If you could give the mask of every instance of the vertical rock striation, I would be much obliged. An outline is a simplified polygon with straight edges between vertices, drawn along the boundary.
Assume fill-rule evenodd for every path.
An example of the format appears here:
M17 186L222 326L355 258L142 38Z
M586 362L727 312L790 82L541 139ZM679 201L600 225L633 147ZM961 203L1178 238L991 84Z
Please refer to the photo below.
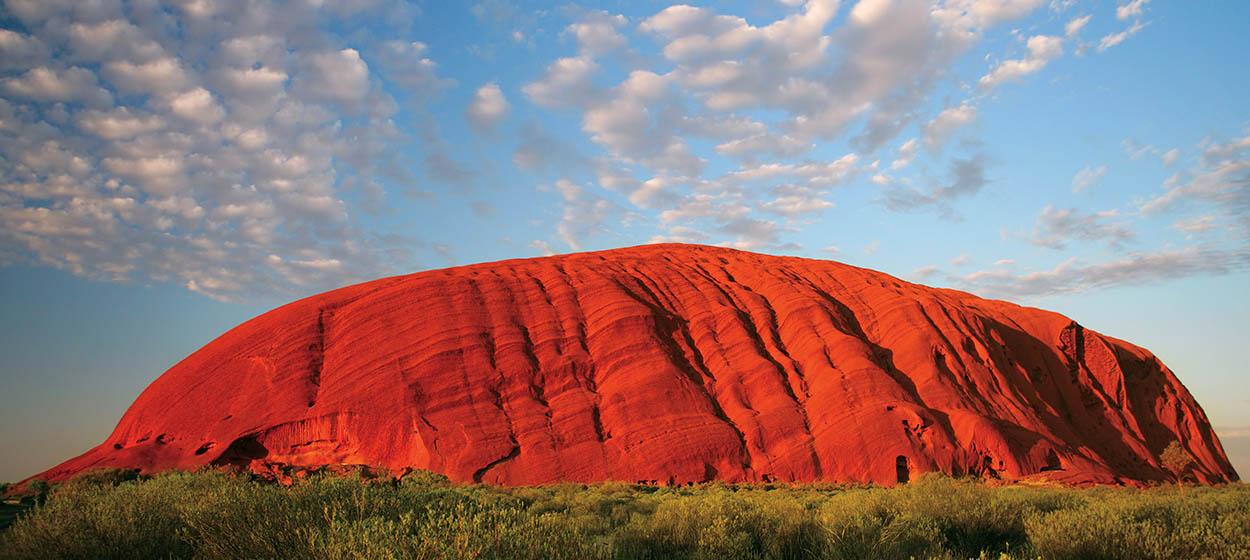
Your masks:
M611 480L675 483L711 480L853 481L892 484L929 470L1010 479L1043 478L1076 483L1138 483L1171 480L1158 455L1177 440L1196 460L1187 476L1208 484L1238 479L1202 410L1169 369L1145 349L1089 330L1055 313L904 282L884 274L833 262L772 256L693 245L654 245L609 251L481 264L383 279L321 294L278 308L231 330L167 371L140 396L105 443L43 474L54 480L97 466L136 467L148 472L230 464L256 469L351 464L434 470L457 480L509 484Z

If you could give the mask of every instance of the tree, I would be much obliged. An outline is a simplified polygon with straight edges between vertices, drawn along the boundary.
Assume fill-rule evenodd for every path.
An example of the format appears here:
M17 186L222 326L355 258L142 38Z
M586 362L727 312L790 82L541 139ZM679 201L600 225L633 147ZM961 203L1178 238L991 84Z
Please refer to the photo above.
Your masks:
M1172 441L1164 450L1160 455L1160 459L1164 467L1171 471L1175 476L1178 487L1182 495L1184 494L1184 488L1182 484L1182 480L1185 472L1194 462L1189 453L1180 445L1178 441Z

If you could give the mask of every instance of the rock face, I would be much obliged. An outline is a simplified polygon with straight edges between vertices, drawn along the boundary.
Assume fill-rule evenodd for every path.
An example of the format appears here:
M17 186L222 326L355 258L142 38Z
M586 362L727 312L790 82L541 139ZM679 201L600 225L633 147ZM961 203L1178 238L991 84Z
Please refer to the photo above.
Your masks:
M1014 479L1043 478L1076 483L1135 483L1172 480L1158 456L1171 441L1179 441L1195 460L1186 477L1210 484L1238 479L1201 408L1168 368L1146 350L1083 328L1055 313L904 282L881 273L832 262L688 245L654 245L617 250L483 264L382 279L321 294L278 308L231 330L170 369L145 390L103 444L43 474L54 481L93 467L136 467L148 472L230 464L259 471L346 464L429 469L458 480L520 485L564 481L851 481L893 484L929 471Z

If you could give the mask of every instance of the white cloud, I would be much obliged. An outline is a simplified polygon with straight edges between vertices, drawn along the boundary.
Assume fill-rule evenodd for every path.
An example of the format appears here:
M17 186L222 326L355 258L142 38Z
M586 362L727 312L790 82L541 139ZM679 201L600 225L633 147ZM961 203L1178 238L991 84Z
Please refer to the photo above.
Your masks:
M470 124L477 130L483 132L493 131L496 125L506 117L509 109L509 105L498 85L492 82L483 85L476 92L466 110L466 116Z
M316 53L308 56L308 66L300 76L302 84L310 94L349 104L360 103L369 92L369 68L358 52L350 47L338 50Z
M1094 263L1084 263L1074 258L1067 260L1048 270L1018 273L1004 268L984 270L953 278L957 285L986 297L1020 298L1089 291L1116 286L1154 283L1193 276L1230 274L1250 269L1250 251L1240 250L1233 251L1195 247L1165 249L1149 252L1136 252L1112 260Z
M1141 212L1151 214L1189 205L1213 205L1223 211L1250 231L1250 134L1227 142L1211 142L1206 144L1200 162L1192 168L1178 174L1166 184L1166 191L1142 203Z
M989 73L981 77L979 81L979 86L984 89L992 88L1003 83L1017 80L1042 69L1052 60L1062 55L1062 39L1054 36L1037 35L1029 38L1026 45L1029 54L1024 58L1004 61L995 66Z
M584 239L600 231L605 221L619 214L619 208L608 201L588 192L580 186L566 179L559 179L553 187L562 195L562 216L556 227L557 236L571 249L575 251L581 250Z
M1207 215L1187 219L1179 220L1173 224L1173 228L1190 235L1201 233L1217 228L1215 216Z
M104 76L121 92L139 94L168 95L189 85L190 79L179 60L172 57L164 57L146 62L136 63L129 60L116 60L103 65Z
M31 34L0 33L6 71L0 108L6 140L0 143L0 158L12 164L0 167L0 252L6 261L29 260L89 277L120 281L171 282L216 298L321 289L383 274L408 251L404 241L362 234L353 217L372 194L373 177L396 162L395 102L371 87L372 73L359 52L347 47L338 32L350 33L364 21L384 36L392 32L393 6L352 9L315 3L280 4L257 0L245 14L209 8L165 10L157 19L141 8L123 10L110 3L17 2L5 5ZM370 44L368 35L355 35L364 52L386 52L385 44ZM349 103L361 111L337 111L335 105ZM333 30L321 25L329 20L343 23ZM50 61L41 48L58 56Z
M1170 167L1179 159L1180 153L1179 149L1174 148L1169 150L1161 155L1161 161L1165 167Z
M584 134L607 154L594 163L602 187L625 194L632 205L692 221L681 226L710 235L732 235L736 244L779 246L785 228L756 225L752 237L730 232L721 216L741 206L794 219L827 208L830 188L863 169L880 184L913 185L912 177L889 178L877 165L860 165L852 156L836 169L817 161L793 162L854 126L849 145L866 157L914 123L929 96L954 63L990 27L1025 16L1043 3L1039 0L949 1L935 7L924 0L865 1L856 3L839 27L834 27L842 3L835 0L793 2L781 18L758 22L707 7L673 5L639 21L636 31L660 44L664 60L657 64L630 48L624 18L600 12L583 12L563 33L577 41L577 54L556 60L521 90L530 101L545 108L578 110ZM954 165L951 182L927 189L891 188L888 197L894 207L932 205L949 212L947 201L974 193L984 184L980 155ZM933 147L976 116L974 104L967 102L951 108L897 154L891 169L906 168L921 142ZM617 84L600 83L618 65L601 66L597 58L611 52L629 74ZM518 166L536 166L533 151L522 145L513 155ZM692 215L696 203L713 205L717 211ZM703 140L711 140L712 154L697 151ZM722 172L722 156L738 166ZM747 214L743 219L766 221ZM719 176L704 175L713 168Z
M1047 206L1040 212L1031 240L1033 244L1054 249L1063 249L1071 240L1092 241L1103 241L1114 247L1133 238L1133 233L1123 224L1112 221L1119 215L1114 211L1107 211L1092 213L1084 213L1074 208L1062 209Z
M223 118L225 112L215 100L210 92L203 88L196 88L172 97L169 102L170 109L173 114L186 120L202 124L212 124Z
M550 108L563 108L584 107L590 102L596 91L590 80L591 76L599 67L592 58L582 56L561 58L549 65L541 78L524 86L521 90L530 100L539 105Z
M622 47L627 44L627 39L619 32L619 28L625 25L628 21L624 16L609 14L605 12L598 11L585 14L580 21L571 24L566 28L565 32L575 38L580 48L584 53L593 54L602 54Z
M944 109L932 120L927 123L923 130L926 145L931 149L936 149L957 129L976 119L977 110L975 106L965 103L960 105Z
M1100 165L1096 167L1085 167L1078 171L1074 176L1071 182L1071 190L1078 193L1086 190L1100 181L1105 176L1107 169L1107 165Z
M915 156L918 145L916 139L912 138L907 140L899 146L895 160L890 164L890 169L895 170L903 169L909 165Z
M58 69L47 67L38 67L30 70L18 77L11 77L3 80L3 87L9 94L41 102L72 101L81 101L98 106L112 104L111 94L99 86L95 76L91 71L78 67L72 67L65 69Z
M166 124L161 117L125 107L120 107L108 111L92 110L88 109L78 113L77 123L80 128L96 136L109 140L120 140L163 129Z
M1077 36L1080 32L1089 22L1092 18L1092 14L1080 17L1074 18L1067 23L1064 28L1065 32L1065 36L1071 38Z
M765 211L788 216L796 216L804 214L817 213L823 210L833 207L833 204L825 200L817 198L794 196L784 196L764 203L762 207Z
M1139 21L1135 21L1130 27L1122 31L1104 36L1099 42L1097 49L1100 52L1105 51L1122 43L1126 40L1142 30L1147 25Z
M529 243L530 247L538 251L540 256L551 256L556 254L548 242L543 240L534 240Z
M428 97L454 84L454 80L442 78L437 75L438 64L431 58L427 57L428 45L418 41L394 41L386 41L377 49L379 65L383 74L388 80L401 85L409 92L420 97Z
M746 161L754 161L761 157L778 157L783 158L796 156L805 153L811 149L812 144L787 135L777 135L766 133L736 139L717 145L714 149L718 153Z
M1139 17L1143 15L1144 7L1148 4L1150 0L1131 0L1130 2L1117 6L1116 11L1116 17L1120 20L1126 20L1130 18Z

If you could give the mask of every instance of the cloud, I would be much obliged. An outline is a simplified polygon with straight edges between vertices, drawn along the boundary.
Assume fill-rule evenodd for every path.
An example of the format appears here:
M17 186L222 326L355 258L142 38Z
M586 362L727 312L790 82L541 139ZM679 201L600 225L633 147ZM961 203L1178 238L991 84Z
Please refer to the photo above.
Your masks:
M630 73L628 78L611 90L608 96L587 109L584 114L582 128L594 142L602 146L617 160L644 165L661 175L681 178L697 176L702 170L705 161L695 155L680 135L677 126L682 120L682 111L670 88L667 77L643 70L637 70Z
M1020 298L1089 291L1116 286L1146 284L1201 275L1220 275L1240 272L1250 269L1250 250L1224 250L1195 247L1164 249L1151 252L1135 252L1113 260L1089 264L1074 258L1063 262L1051 269L1033 272L1019 273L1003 268L983 270L951 278L957 285L986 297Z
M13 30L5 29L0 29L0 69L26 69L43 62L48 58L49 54L45 45L38 39Z
M1092 14L1080 17L1074 18L1067 23L1064 28L1065 36L1069 38L1072 38L1078 35L1083 28L1087 25L1092 18Z
M714 148L717 153L733 157L740 160L751 162L763 157L780 158L786 158L804 154L812 148L812 144L787 135L777 135L766 133L732 140L718 145Z
M621 48L627 44L627 39L619 32L619 28L627 24L628 20L623 16L600 11L588 12L578 21L566 27L565 33L575 38L581 51L588 54L597 55Z
M438 65L434 60L426 56L429 49L427 45L419 41L403 41L393 40L384 42L375 49L382 74L385 78L402 86L407 92L420 98L426 98L435 94L441 90L454 85L454 80L440 77L437 73Z
M910 276L918 281L922 282L926 281L940 273L940 269L935 265L927 265L916 269L911 272Z
M566 179L559 179L553 187L562 195L562 216L556 227L557 234L573 251L580 251L585 238L601 231L604 222L621 213L619 207L604 199L587 192L580 186Z
M673 5L641 19L631 31L627 18L603 12L579 12L562 34L576 41L576 52L555 60L521 89L527 99L540 107L580 113L582 133L605 154L592 160L601 187L625 194L631 205L686 221L668 224L754 246L779 246L785 227L768 228L747 220L772 223L760 216L771 214L794 220L830 208L829 189L861 170L871 169L878 183L908 185L910 179L888 177L874 165L861 165L852 157L834 167L808 155L826 140L850 133L848 144L865 157L915 123L935 86L944 79L957 59L991 27L1028 15L1043 3L1039 0L949 1L936 6L924 0L863 1L855 3L843 20L838 19L842 3L836 0L791 1L780 18L758 22L708 7ZM984 182L979 156L954 166L951 182L912 192L891 191L892 198L908 198L899 205L935 205L948 212L947 201L976 192ZM921 141L933 149L976 114L975 106L970 101L951 107L923 129L923 135L900 149L891 169L906 168ZM514 164L537 170L545 159L525 141L514 151ZM650 60L628 44L635 39L655 41L664 60ZM623 66L625 79L604 80ZM718 211L695 214L694 208L709 206ZM736 207L748 207L753 213L737 216ZM726 215L738 218L731 234ZM549 138L530 134L536 146ZM698 151L710 140L711 152ZM611 65L598 59L612 56Z
M897 148L897 156L890 166L890 170L899 170L908 166L914 158L917 147L916 139L912 138L907 140Z
M719 226L718 230L735 238L728 245L738 249L751 250L761 248L772 244L776 244L779 240L779 229L774 222L745 216L740 216L724 222Z
M936 207L945 215L951 215L950 202L956 199L976 194L989 182L985 175L984 167L986 163L984 154L979 153L967 158L956 158L952 160L949 172L950 179L948 183L925 190L914 188L895 188L885 191L883 202L886 208L895 211L909 211L929 207Z
M1084 213L1077 209L1058 209L1048 205L1039 214L1030 243L1054 249L1063 249L1071 240L1090 241L1103 241L1112 246L1117 246L1135 236L1125 225L1111 221L1119 215L1116 211L1107 211L1092 213Z
M526 85L521 90L533 102L546 108L572 108L583 107L596 97L597 90L591 82L591 76L598 70L598 65L592 58L585 56L560 58L548 66L543 76L537 80Z
M396 168L401 140L393 122L397 103L373 84L379 79L362 54L395 51L356 32L362 24L384 36L404 23L398 3L277 3L257 0L243 14L206 1L153 11L138 4L124 10L101 3L11 3L6 6L30 34L0 33L8 76L1 81L0 115L5 131L0 156L7 164L0 168L0 254L102 280L176 283L214 298L229 299L265 294L308 292L386 273L414 242L364 233L354 214L382 194L375 178ZM410 44L393 54L415 54ZM351 47L340 33L355 35ZM406 69L435 67L417 62Z
M1043 68L1052 60L1062 55L1062 39L1054 36L1037 35L1029 38L1026 45L1028 52L1025 58L1004 61L995 66L990 72L979 79L978 85L983 89L989 89L1006 82L1015 81L1027 75L1037 72Z
M1086 190L1100 181L1105 176L1107 169L1107 165L1100 165L1096 167L1087 167L1083 168L1075 174L1071 182L1071 190L1078 193Z
M1163 153L1160 157L1164 166L1169 167L1173 165L1179 158L1180 152L1178 149L1174 148Z
M1148 25L1139 21L1135 21L1130 27L1120 32L1109 34L1101 38L1097 47L1098 52L1103 52L1122 43L1126 40L1142 30Z
M551 135L535 122L528 122L521 127L518 143L512 154L512 161L519 169L542 172L554 169L569 172L575 168L588 165L587 159L567 143Z
M159 116L137 109L133 111L125 106L103 111L90 109L79 112L76 121L79 128L98 137L108 140L119 140L133 138L139 135L163 129L166 125L165 120Z
M529 247L537 250L540 256L552 256L556 254L552 247L547 241L541 240L534 240L529 243Z
M300 77L300 84L312 95L350 105L362 102L369 91L369 67L354 48L346 48L338 50L320 52L312 54L308 57L308 66Z
M169 100L169 107L172 114L185 120L201 124L212 124L222 119L225 113L209 91L203 88L196 88L174 96Z
M926 145L931 149L937 149L955 129L962 127L976 118L977 110L975 106L965 103L957 106L946 108L924 126L923 132Z
M1194 167L1177 175L1166 184L1166 191L1142 203L1140 208L1143 213L1153 214L1188 205L1212 205L1222 210L1250 231L1250 134L1227 142L1211 142L1206 144L1199 163Z
M509 105L498 85L492 82L483 85L476 91L472 100L466 109L466 117L471 126L477 131L488 133L493 131L497 124L507 116Z
M1173 228L1179 231L1186 233L1188 237L1211 230L1217 227L1215 216L1208 215L1204 215L1193 218L1179 220L1173 224Z
M792 185L782 185L772 190L776 197L760 205L764 211L790 217L818 213L834 206L834 204L823 198L819 192L807 187Z
M112 104L112 94L100 87L94 73L86 69L77 66L61 69L46 67L32 68L20 76L7 78L2 81L4 90L11 95L39 102L63 102L80 101L95 106L107 106Z
M1132 18L1143 16L1143 10L1150 0L1131 0L1130 2L1117 6L1116 11L1116 17L1120 20L1125 20Z

